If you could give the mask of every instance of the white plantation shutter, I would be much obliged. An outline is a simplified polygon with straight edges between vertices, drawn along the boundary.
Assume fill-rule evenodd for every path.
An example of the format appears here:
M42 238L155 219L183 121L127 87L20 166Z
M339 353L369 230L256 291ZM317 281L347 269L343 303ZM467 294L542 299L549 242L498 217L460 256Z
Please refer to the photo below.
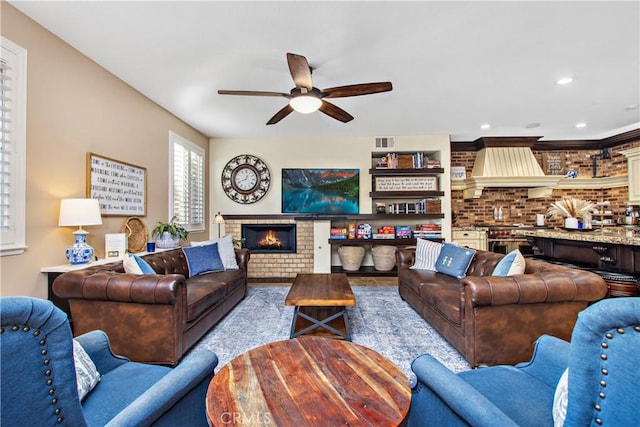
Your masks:
M25 246L25 193L26 171L26 69L27 53L25 49L2 37L1 41L2 45L0 60L0 255L13 255L23 253Z
M170 199L170 219L176 216L176 221L190 231L204 230L204 150L189 141L170 131L170 144L171 148L170 161L172 166L170 186L171 190Z

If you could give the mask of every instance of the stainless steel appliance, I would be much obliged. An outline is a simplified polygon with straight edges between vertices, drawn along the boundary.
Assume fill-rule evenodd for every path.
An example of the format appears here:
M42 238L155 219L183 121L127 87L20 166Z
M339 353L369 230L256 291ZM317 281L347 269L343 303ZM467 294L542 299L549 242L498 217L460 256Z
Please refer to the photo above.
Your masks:
M527 241L526 236L516 234L516 230L524 228L525 227L513 226L488 226L488 250L494 252L506 254L518 248L523 255L533 255L533 251L531 246Z

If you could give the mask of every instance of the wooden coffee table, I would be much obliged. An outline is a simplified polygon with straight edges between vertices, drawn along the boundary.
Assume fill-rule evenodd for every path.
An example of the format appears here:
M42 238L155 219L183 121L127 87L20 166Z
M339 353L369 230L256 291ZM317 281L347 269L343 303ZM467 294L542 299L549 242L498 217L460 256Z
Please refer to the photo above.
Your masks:
M313 337L303 337L296 339L274 342L258 347L238 356L216 373L209 385L206 397L206 414L211 426L269 425L274 426L393 426L401 424L408 414L411 396L408 380L404 373L386 358L371 349L347 341Z
M335 273L333 274L298 274L295 279L285 299L285 306L295 306L291 329L290 338L295 338L302 335L310 335L339 338L351 340L350 328L346 310L346 306L355 306L356 301L345 273Z

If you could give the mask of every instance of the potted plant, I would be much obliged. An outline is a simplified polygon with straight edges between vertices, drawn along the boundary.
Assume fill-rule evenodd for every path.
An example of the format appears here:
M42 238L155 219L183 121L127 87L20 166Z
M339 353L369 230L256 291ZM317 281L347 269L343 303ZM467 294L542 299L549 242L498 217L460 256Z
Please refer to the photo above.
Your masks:
M163 249L170 248L174 248L178 246L181 240L186 240L188 236L188 231L181 225L175 222L176 216L175 216L168 222L159 221L157 225L152 232L152 237L157 237L156 243L157 247Z
M595 206L593 203L583 200L572 198L566 198L559 201L553 202L547 212L548 215L555 218L564 218L566 228L578 229L578 219L588 214L591 209Z

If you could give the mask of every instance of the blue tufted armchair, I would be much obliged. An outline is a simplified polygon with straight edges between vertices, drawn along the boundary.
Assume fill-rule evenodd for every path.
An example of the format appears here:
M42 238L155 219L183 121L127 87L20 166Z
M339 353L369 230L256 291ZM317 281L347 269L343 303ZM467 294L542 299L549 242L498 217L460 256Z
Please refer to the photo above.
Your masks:
M596 303L579 313L578 320L573 331L571 343L549 336L543 336L538 339L531 361L512 366L494 366L454 374L428 354L420 356L413 362L412 368L418 379L414 387L408 422L408 426L554 426L553 409L556 387L564 371L568 366L568 402L564 426L640 426L640 297L607 299Z
M25 297L0 297L1 332L0 337L1 403L0 425L5 426L51 426L55 425L82 426L130 426L171 425L206 426L205 393L219 359L214 353L204 350L193 351L174 368L136 363L112 353L107 336L101 331L95 331L76 337L94 363L102 379L81 403L78 396L71 330L65 314L48 301Z

